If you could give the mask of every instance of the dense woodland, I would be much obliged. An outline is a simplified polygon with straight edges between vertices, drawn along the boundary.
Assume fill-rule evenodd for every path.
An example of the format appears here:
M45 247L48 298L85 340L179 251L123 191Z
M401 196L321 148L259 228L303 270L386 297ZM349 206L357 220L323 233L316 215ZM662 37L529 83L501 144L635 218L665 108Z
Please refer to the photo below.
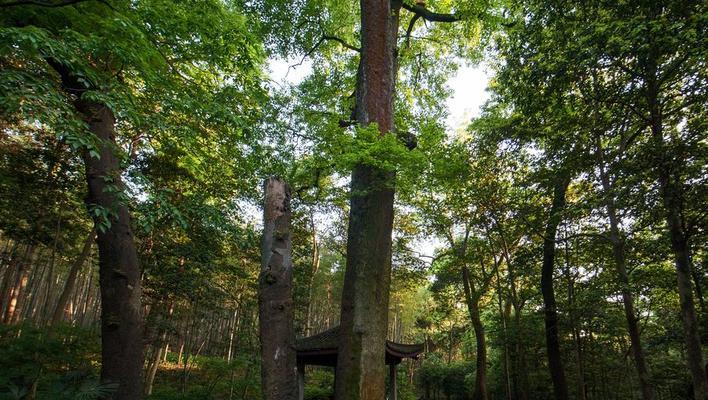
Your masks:
M708 124L708 2L683 0L416 0L179 0L0 0L0 399L296 399L291 387L274 389L265 338L279 333L286 343L342 325L337 368L308 367L304 399L382 400L390 383L378 346L385 340L426 344L423 356L402 363L397 372L398 399L538 400L708 399L708 314L705 291L708 284ZM464 65L481 66L489 71L488 100L478 116L456 130L446 126L447 102L453 91L448 80ZM274 247L284 268L283 318L258 304L271 283L268 234L278 243L288 239L287 254ZM287 221L264 219L264 179L276 175L289 185ZM268 71L275 59L305 73L301 80L274 81Z

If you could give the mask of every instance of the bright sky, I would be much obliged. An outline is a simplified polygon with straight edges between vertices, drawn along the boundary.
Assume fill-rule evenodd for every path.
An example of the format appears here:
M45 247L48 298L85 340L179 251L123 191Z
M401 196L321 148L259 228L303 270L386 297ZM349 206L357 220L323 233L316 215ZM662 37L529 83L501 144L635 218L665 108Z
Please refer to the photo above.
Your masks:
M446 123L448 129L455 131L465 127L473 117L478 116L482 105L487 101L489 97L485 90L489 81L491 74L483 63L477 66L463 66L458 69L457 74L447 81L452 94L447 101L447 106L449 114ZM271 80L281 85L296 84L306 77L311 68L311 64L307 59L298 67L290 67L300 62L299 60L291 60L273 59L269 63L270 76Z
M448 85L452 92L452 96L447 100L448 116L446 123L448 129L456 130L465 128L472 118L479 116L482 107L489 98L489 94L485 91L492 74L484 64L476 66L462 66L458 71L456 75L448 80Z

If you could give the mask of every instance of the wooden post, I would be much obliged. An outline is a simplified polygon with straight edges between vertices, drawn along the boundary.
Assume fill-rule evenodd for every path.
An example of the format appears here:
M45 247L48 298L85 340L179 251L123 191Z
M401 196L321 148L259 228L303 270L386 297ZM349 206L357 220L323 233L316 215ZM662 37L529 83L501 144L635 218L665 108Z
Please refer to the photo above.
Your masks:
M297 372L298 394L298 400L304 400L304 396L305 374L305 365L303 364L298 363L297 368Z
M389 395L389 400L397 400L397 364L391 364L389 367L390 379L389 377L390 382Z

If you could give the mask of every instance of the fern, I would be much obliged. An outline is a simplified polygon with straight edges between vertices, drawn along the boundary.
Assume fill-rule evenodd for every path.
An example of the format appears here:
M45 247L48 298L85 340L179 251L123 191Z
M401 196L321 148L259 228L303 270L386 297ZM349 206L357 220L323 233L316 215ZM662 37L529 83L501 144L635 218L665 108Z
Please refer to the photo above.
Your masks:
M106 398L117 390L119 384L113 383L102 383L94 379L89 379L82 382L73 398L75 400L94 400Z

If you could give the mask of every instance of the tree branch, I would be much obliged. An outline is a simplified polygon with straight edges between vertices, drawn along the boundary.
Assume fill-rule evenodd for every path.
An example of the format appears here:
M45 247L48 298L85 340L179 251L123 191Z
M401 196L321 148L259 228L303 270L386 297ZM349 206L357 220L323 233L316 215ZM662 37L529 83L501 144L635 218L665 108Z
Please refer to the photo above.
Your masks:
M361 49L350 44L338 37L329 35L323 35L323 39L326 40L336 41L346 48L357 52L361 52Z
M17 1L4 2L0 3L0 7L9 7L29 5L37 6L42 7L54 8L63 7L83 2L90 1L92 0L66 0L58 2L48 2L33 0L19 0ZM112 5L105 0L95 0L105 5L111 9L115 11Z
M411 5L403 3L401 7L423 18L427 21L434 22L456 22L461 20L460 16L453 14L436 13L429 10L422 6L418 5Z
M410 47L410 40L411 34L415 24L417 21L421 16L419 14L415 14L413 18L411 20L406 31L405 42L407 48Z

